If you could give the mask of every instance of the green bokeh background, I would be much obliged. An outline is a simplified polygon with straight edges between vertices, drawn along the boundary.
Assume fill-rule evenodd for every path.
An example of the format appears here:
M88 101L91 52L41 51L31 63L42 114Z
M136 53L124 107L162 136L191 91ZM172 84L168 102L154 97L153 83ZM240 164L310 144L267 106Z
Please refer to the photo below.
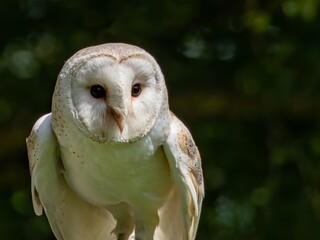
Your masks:
M206 186L206 194L197 239L202 240L285 240L320 240L320 31L319 0L246 0L242 1L200 0L129 1L103 0L0 0L0 195L0 239L54 239L45 217L36 217L33 212L30 194L30 180L25 143L25 139L37 118L50 111L51 97L57 76L64 62L76 51L87 46L109 42L124 42L137 45L147 50L157 59L165 75L169 91L171 109L190 129L201 152Z

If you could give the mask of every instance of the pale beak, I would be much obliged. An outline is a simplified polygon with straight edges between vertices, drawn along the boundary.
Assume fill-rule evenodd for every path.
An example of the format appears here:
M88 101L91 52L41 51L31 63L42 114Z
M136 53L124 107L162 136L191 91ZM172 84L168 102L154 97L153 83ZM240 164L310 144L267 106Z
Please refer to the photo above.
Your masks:
M118 127L121 133L123 132L124 124L124 117L116 112L112 109L111 108L110 112Z

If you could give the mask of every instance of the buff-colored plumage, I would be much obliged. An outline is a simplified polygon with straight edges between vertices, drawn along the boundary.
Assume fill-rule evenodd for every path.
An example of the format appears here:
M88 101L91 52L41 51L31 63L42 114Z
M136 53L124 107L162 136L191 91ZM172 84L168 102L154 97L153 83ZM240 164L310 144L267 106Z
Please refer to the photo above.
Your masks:
M204 191L200 155L189 131L169 110L165 81L158 65L152 56L140 48L125 44L106 44L83 49L70 58L65 64L59 75L53 97L52 112L40 118L35 124L27 141L28 153L32 183L32 196L35 213L40 216L45 211L52 229L58 240L90 240L94 239L113 240L137 239L142 240L190 240L195 239Z

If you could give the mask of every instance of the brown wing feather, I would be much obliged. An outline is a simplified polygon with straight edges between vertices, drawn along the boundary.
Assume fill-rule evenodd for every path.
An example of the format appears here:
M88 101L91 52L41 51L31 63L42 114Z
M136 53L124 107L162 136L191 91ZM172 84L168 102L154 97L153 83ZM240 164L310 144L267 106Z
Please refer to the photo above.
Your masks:
M200 154L189 131L188 130L179 119L172 115L171 132L164 146L164 148L178 192L180 203L180 207L182 208L184 225L187 230L186 236L190 240L195 238L197 228L200 216L202 202L204 195L204 188Z

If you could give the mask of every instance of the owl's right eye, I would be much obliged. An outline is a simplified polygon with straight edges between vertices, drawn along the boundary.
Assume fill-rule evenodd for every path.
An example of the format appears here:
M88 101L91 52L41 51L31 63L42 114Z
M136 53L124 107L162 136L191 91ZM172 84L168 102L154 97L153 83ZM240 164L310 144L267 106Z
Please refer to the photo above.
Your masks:
M106 96L106 92L105 88L100 85L95 85L91 86L90 90L90 94L95 98L102 98Z

